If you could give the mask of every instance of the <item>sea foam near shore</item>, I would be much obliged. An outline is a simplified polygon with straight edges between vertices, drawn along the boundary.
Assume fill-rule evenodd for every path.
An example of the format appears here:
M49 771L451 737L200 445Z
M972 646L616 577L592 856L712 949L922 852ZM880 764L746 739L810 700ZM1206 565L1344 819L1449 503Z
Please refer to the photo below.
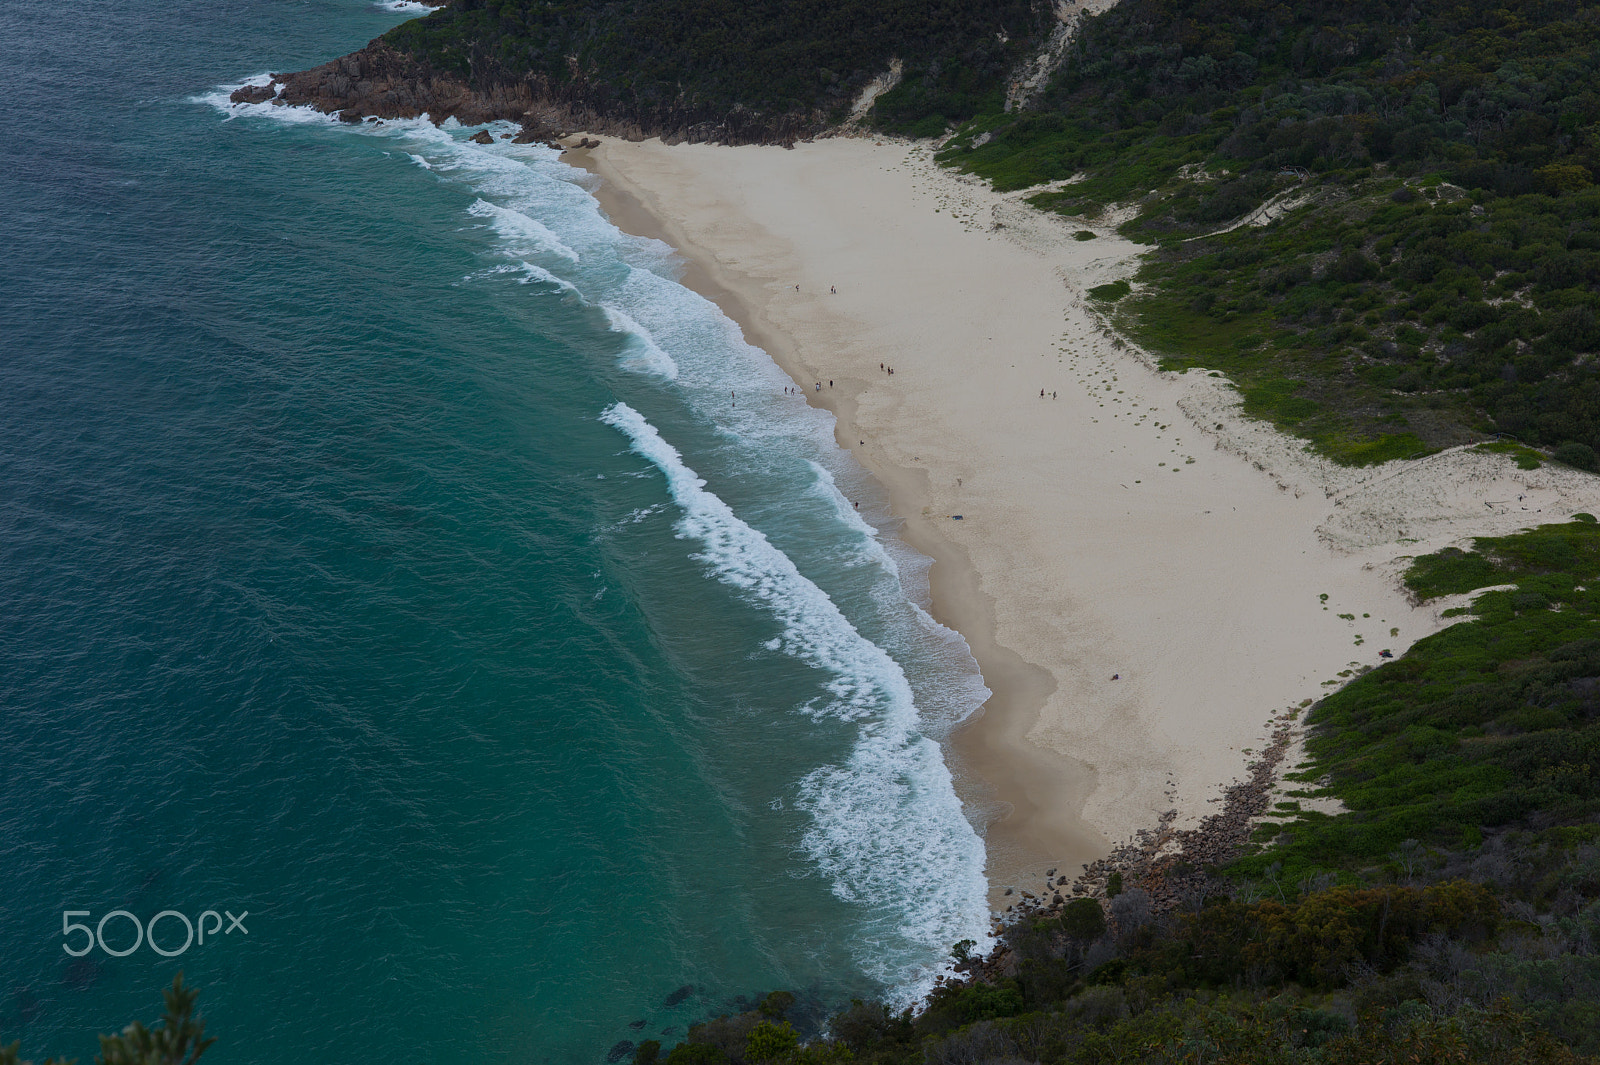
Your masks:
M619 340L616 366L656 381L672 423L658 427L632 406L616 403L601 416L662 474L680 515L677 527L708 574L767 611L781 628L767 648L825 673L824 696L805 698L793 711L856 730L845 759L811 767L790 782L790 804L807 816L795 875L819 875L860 913L854 954L864 973L904 1002L929 986L952 942L988 939L983 842L964 811L937 741L988 696L963 640L924 612L927 562L864 520L852 501L873 503L875 488L832 440L832 417L784 392L791 381L708 300L676 283L677 256L661 243L622 234L606 220L589 191L593 178L560 162L556 151L536 145L473 144L454 122L396 121L349 126L307 109L226 103L226 89L205 99L231 115L327 125L329 136L366 137L433 175L455 195L468 194L463 227L489 227L501 262L528 282L557 286L557 293L530 292L530 298L578 297Z

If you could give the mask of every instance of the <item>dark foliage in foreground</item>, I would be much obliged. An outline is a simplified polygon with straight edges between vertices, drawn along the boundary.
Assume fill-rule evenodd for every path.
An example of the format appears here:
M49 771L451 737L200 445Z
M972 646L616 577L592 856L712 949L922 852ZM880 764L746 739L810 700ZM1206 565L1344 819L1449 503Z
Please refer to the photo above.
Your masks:
M1123 305L1125 325L1178 368L1202 366L1225 371L1241 386L1248 410L1307 437L1343 462L1378 462L1500 431L1545 448L1600 442L1600 212L1600 5L1573 0L1519 0L1491 5L1427 0L1395 5L1368 0L1283 5L1257 0L1125 0L1087 25L1044 99L1026 114L980 117L948 146L943 158L1013 189L1081 174L1085 180L1035 199L1042 206L1093 217L1108 203L1139 201L1139 215L1123 232L1161 246L1139 275L1147 288ZM1286 213L1270 226L1216 233L1269 201Z
M166 1011L162 1020L153 1028L147 1028L140 1022L132 1022L117 1036L100 1035L100 1052L95 1058L97 1065L194 1065L216 1040L204 1036L205 1022L193 1013L199 991L184 986L181 972L163 993ZM0 1047L0 1065L33 1065L19 1058L20 1043L14 1043ZM74 1060L50 1058L42 1065L73 1065Z

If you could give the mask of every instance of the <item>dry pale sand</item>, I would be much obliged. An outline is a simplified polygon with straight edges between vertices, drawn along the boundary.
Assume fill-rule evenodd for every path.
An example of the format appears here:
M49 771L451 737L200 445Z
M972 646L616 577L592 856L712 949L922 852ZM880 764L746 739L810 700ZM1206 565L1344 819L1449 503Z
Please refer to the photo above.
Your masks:
M603 176L602 203L623 228L667 239L690 260L686 281L713 298L839 419L838 438L886 485L909 542L933 557L934 614L966 635L995 697L956 738L953 756L968 797L1000 798L1011 812L989 827L990 882L997 888L1031 882L1050 866L1074 869L1175 807L1183 822L1202 815L1263 742L1269 717L1327 692L1345 675L1440 628L1439 606L1413 607L1396 581L1406 556L1600 507L1600 479L1557 468L1524 473L1504 458L1463 450L1367 470L1344 470L1307 455L1300 443L1242 418L1227 382L1200 372L1165 374L1115 338L1083 298L1085 288L1132 272L1137 249L1101 225L1097 240L1075 241L1073 226L932 165L927 147L838 138L787 149L615 142L569 157Z

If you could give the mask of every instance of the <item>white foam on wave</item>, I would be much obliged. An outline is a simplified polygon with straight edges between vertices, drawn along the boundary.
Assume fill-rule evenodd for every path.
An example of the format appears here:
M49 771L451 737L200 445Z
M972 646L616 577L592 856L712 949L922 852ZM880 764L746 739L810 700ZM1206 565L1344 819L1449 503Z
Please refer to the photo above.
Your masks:
M891 634L904 641L902 647L935 675L917 700L923 730L941 739L980 708L992 693L986 685L964 637L932 617L913 594L932 562L896 539L886 543L840 489L833 474L817 462L807 460L815 478L808 491L829 503L838 521L858 535L851 555L842 558L847 565L875 567L884 577L873 584L871 592L881 616L892 617L907 611L911 624L892 627Z
M782 628L769 646L832 675L824 687L830 697L799 708L806 714L859 723L858 737L845 765L816 768L801 781L800 805L813 819L802 845L840 898L865 904L873 914L857 957L870 977L897 987L908 1001L928 989L939 968L927 963L908 975L893 941L915 944L935 959L961 938L988 944L983 844L965 818L938 745L920 733L912 689L900 665L880 647L863 637L822 589L799 572L793 561L729 507L637 411L621 401L604 410L600 420L627 435L631 448L664 473L669 494L683 514L675 526L678 536L701 544L695 556L718 579L770 611Z
M626 312L603 302L600 306L607 318L612 331L626 336L625 350L627 354L620 365L635 371L663 377L672 380L678 377L679 369L676 361L660 347L650 332L634 320Z
M801 845L803 859L825 874L835 895L854 900L862 916L855 954L864 971L906 1004L926 990L953 941L988 938L983 845L964 815L934 737L971 712L986 694L964 641L905 598L927 563L897 542L885 544L849 503L833 478L860 474L833 442L833 417L782 394L790 379L710 301L680 285L677 253L658 241L624 235L607 220L589 191L593 179L561 162L555 149L500 139L480 146L454 121L436 127L425 118L350 125L306 107L231 104L228 85L200 99L233 118L252 115L386 141L415 164L476 194L467 210L494 231L499 273L520 273L522 283L548 283L602 308L612 329L625 335L624 367L671 378L674 392L725 440L745 472L759 471L760 483L796 484L796 474L831 502L840 521L824 523L815 539L784 537L790 501L760 519L839 599L802 574L792 558L727 507L637 413L619 404L606 415L673 485L673 500L684 512L677 532L701 543L697 557L715 576L774 613L782 634L770 646L827 672L825 694L799 710L816 718L848 722L856 737L846 758L805 775L793 802L810 821ZM875 634L869 640L846 618L841 602ZM856 563L846 571L833 566L842 551ZM738 390L738 406L728 404L728 389ZM912 680L896 661L914 663Z
M531 264L525 261L520 261L517 265L521 268L525 276L517 280L521 284L544 283L553 284L561 290L581 297L579 290L570 282L535 264Z
M269 103L264 105L234 105L230 98L232 93L244 87L259 87L273 85L275 78L270 72L251 76L237 82L220 85L208 92L189 97L187 102L210 105L217 108L230 116L241 112L242 108L250 107L273 106Z
M534 251L554 254L575 264L581 260L579 254L562 241L543 223L521 212L494 204L480 198L467 209L470 214L488 220L490 225L504 238L520 248L529 243Z
M418 0L378 0L375 6L388 12L418 15L426 15L435 9L430 5L418 2Z
M864 519L839 488L833 474L816 461L808 459L806 463L812 472L814 479L807 492L826 503L838 521L856 535L852 554L843 561L854 566L877 565L885 574L898 582L899 568L878 538L878 530Z

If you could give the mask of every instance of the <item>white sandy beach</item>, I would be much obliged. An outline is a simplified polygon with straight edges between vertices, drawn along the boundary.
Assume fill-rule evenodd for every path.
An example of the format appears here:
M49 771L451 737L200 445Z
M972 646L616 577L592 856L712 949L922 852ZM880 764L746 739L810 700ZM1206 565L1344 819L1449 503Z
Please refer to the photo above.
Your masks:
M1324 694L1352 667L1375 664L1442 626L1438 605L1414 608L1396 581L1406 556L1600 508L1600 479L1553 467L1523 473L1508 459L1460 449L1411 463L1348 471L1306 454L1300 443L1241 418L1227 383L1202 373L1164 374L1113 337L1083 298L1085 288L1133 273L1136 248L1100 225L1098 240L1075 241L1072 225L933 166L927 147L839 138L782 149L604 141L601 148L568 156L603 176L602 203L623 228L666 238L691 261L686 281L714 298L839 420L838 440L886 485L909 542L933 557L934 614L966 635L995 697L956 740L955 760L968 796L1000 798L1011 811L988 831L991 885L1030 885L1050 866L1072 871L1175 807L1183 822L1206 814L1224 782L1241 775L1271 716Z

